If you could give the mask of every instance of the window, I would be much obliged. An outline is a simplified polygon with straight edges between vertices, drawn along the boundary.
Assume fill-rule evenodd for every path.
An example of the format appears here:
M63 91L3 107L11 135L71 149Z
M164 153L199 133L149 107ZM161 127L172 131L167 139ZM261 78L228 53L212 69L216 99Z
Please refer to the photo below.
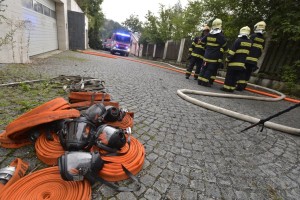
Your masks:
M50 16L55 19L56 19L56 12L52 10L51 11Z
M33 1L33 6L34 10L42 14L43 14L43 8L42 4L34 0Z
M33 7L33 6L32 2L33 4L32 0L22 0L22 6L23 6L27 8L32 9Z
M44 15L49 16L51 16L51 13L49 8L43 5L43 11Z

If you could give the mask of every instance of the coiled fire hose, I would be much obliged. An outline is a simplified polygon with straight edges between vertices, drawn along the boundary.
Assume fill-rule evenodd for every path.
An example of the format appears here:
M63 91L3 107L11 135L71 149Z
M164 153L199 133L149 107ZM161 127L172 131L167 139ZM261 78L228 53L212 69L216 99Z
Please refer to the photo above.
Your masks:
M24 176L28 168L28 163L20 159L21 158L17 158L12 162L11 162L9 166L15 168L15 170L13 174L5 185L3 185L0 181L0 193L1 195L3 191L9 187L14 183Z
M81 181L64 181L61 177L58 167L51 167L40 170L26 176L20 179L6 189L3 190L0 195L0 200L17 199L27 200L40 199L59 200L57 199L66 200L91 200L91 188L90 184L87 180Z
M130 146L128 143L121 149L120 154L119 156L101 156L101 157L105 162L104 166L100 172L99 171L99 176L105 180L108 181L112 181L112 182L124 180L129 178L126 174L122 168L122 165L128 169L133 175L135 175L142 169L145 157L145 151L144 147L137 139L132 136L130 136ZM102 154L106 154L108 153L94 146L91 150L92 151L98 150Z
M127 143L120 151L120 156L100 156L106 163L103 168L99 173L99 176L107 181L119 181L123 180L128 179L128 177L122 168L123 164L132 174L136 175L142 168L144 162L145 156L145 151L144 147L137 139L130 135L130 145ZM48 165L57 165L57 159L65 152L59 141L59 137L56 134L52 133L54 141L47 140L45 134L40 135L35 144L36 153L38 158L43 162ZM90 151L96 151L94 150L100 151L101 155L105 155L108 153L94 146Z
M35 146L36 154L39 160L40 160L44 163L50 166L57 165L58 160L57 160L60 156L64 154L65 152L59 140L59 136L57 134L53 133L51 133L53 140L47 140L46 135L47 134L41 134L38 138L35 143Z

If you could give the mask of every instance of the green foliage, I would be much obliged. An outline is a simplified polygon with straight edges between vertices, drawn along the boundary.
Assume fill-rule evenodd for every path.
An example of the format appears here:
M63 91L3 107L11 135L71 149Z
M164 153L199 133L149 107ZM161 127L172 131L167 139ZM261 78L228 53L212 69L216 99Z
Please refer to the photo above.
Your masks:
M112 20L104 19L104 24L102 26L100 30L102 39L110 38L111 37L113 32L117 30L124 29L126 29L122 27L119 23Z
M133 32L141 32L142 30L142 23L143 22L139 21L138 15L131 14L122 24L124 27Z
M281 78L286 84L288 88L289 89L293 89L300 80L300 60L297 60L293 65L289 66L290 65L285 65L281 70L281 74L282 74Z
M278 39L278 40L282 38L296 41L300 39L300 15L299 11L300 3L299 1L287 0L284 1L280 0L268 0L264 1L250 0L208 0L204 2L204 5L207 15L213 18L217 17L223 19L223 25L226 36L231 39L236 37L240 28L247 25L253 30L254 25L259 21L264 20L267 24L267 31L271 33L273 39Z

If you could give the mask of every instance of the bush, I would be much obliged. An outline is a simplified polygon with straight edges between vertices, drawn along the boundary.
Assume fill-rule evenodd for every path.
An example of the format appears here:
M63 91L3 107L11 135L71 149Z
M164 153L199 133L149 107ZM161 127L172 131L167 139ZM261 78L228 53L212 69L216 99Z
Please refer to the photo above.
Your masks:
M300 80L300 60L298 60L294 62L293 65L289 66L290 65L285 65L281 70L281 80L285 82L288 89L288 90L292 91L291 90L295 89L296 85Z

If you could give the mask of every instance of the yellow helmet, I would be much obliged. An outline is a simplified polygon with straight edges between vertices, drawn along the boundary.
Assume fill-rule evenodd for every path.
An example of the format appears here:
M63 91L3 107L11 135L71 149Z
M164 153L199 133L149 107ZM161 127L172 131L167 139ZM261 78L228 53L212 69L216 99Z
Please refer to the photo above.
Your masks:
M212 22L212 29L221 29L222 27L222 20L217 18Z
M254 32L264 32L265 31L266 23L263 21L262 21L258 22L258 23L254 25Z
M244 26L246 27L242 27L240 30L239 35L238 37L247 36L249 36L251 30L248 26Z

